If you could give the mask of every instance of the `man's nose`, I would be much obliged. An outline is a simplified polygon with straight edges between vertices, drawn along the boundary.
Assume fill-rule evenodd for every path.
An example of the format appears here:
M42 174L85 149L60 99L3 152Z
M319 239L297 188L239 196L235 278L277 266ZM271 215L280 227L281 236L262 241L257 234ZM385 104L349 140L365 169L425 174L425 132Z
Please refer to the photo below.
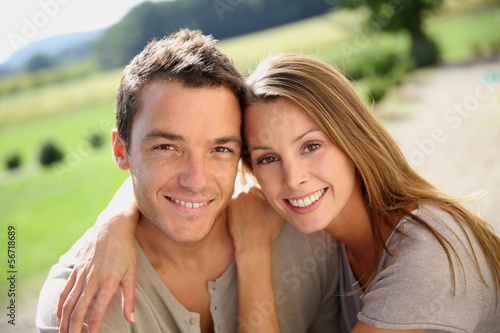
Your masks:
M196 192L203 190L206 187L208 179L207 172L208 163L207 162L202 154L190 154L186 160L185 170L181 174L179 181L181 186L188 188Z

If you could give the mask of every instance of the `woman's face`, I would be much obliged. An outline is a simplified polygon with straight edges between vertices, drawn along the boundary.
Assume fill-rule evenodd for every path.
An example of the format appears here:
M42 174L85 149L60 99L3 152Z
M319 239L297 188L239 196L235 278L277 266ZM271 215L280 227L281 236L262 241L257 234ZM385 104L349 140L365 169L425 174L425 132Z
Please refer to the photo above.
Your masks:
M279 97L276 101L255 103L246 110L244 124L245 136L256 178L274 209L301 232L308 233L325 229L342 211L351 197L356 184L356 175L354 165L341 150L337 148L309 117L293 101Z

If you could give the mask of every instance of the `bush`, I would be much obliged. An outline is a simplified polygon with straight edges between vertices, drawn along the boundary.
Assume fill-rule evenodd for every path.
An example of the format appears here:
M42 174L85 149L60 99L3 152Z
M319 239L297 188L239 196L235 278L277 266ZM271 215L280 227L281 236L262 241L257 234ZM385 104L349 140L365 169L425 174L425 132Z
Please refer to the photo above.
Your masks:
M102 133L100 132L95 132L93 133L87 137L88 142L90 143L93 148L97 148L101 146L104 142L104 137Z
M400 62L404 60L401 56L389 51L381 51L376 53L368 52L353 57L345 67L346 73L348 74L349 78L356 79L373 76L380 76L385 75L391 72L393 68L399 66Z
M374 77L365 81L365 83L369 91L369 96L368 96L374 103L378 102L384 97L387 92L388 89L392 86L392 82L389 82L391 81L376 77ZM368 101L369 103L372 101Z
M42 146L39 156L39 161L42 166L47 166L57 162L63 159L64 156L60 149L53 143L49 141L50 142L48 142Z
M21 163L21 158L19 154L14 154L7 158L6 163L7 169L11 170L15 169L19 167Z

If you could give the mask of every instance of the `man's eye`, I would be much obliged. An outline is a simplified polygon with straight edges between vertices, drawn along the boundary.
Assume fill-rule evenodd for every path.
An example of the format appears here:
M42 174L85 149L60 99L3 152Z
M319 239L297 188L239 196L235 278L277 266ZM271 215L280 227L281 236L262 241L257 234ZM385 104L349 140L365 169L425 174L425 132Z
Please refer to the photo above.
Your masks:
M265 157L259 161L258 162L257 164L269 164L277 161L277 158L273 156L267 156L269 157Z
M160 145L156 147L156 149L165 150L174 150L174 147L172 145L164 144L165 145Z
M318 144L311 144L307 145L304 149L304 152L309 153L307 152L311 152L319 148L320 145Z
M221 152L219 153L226 152L230 152L230 149L225 147L218 147L213 150L216 152Z

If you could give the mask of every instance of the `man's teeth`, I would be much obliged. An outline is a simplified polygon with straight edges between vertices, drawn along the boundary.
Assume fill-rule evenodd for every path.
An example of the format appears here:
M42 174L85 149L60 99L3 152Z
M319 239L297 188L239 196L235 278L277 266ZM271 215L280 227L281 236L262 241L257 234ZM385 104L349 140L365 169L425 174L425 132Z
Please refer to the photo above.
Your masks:
M316 201L324 194L325 191L326 190L322 189L314 193L309 196L302 199L288 199L288 201L292 206L297 207L303 208L309 206Z
M176 203L186 207L189 208L199 208L207 204L209 202L204 202L198 203L188 202L182 201L168 197L166 197L170 200Z

